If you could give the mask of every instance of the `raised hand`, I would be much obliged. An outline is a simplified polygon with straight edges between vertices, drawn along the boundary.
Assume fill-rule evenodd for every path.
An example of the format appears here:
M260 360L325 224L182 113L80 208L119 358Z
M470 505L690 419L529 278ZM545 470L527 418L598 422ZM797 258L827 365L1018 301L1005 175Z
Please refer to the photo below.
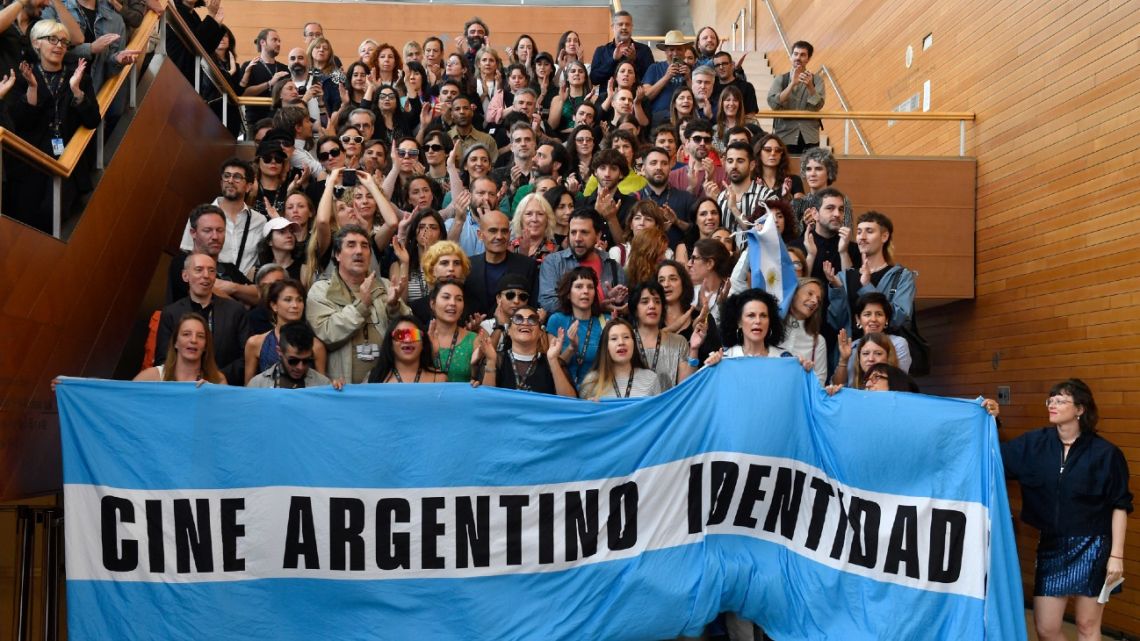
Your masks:
M122 37L118 34L113 33L109 33L97 37L91 44L91 53L97 55L103 53L110 45L118 41Z
M564 328L559 328L556 335L551 337L549 340L549 345L546 353L548 361L552 362L560 356L566 337L566 332Z
M122 50L114 56L114 60L120 65L125 65L134 63L142 52L139 50Z
M15 83L16 78L16 74L14 70L9 70L0 81L0 99L7 95Z
M389 295L387 305L390 310L398 307L403 297L407 287L408 277L405 275L397 279L394 279Z
M843 226L838 229L838 251L841 255L846 252L850 241L851 230L849 227Z
M87 66L87 60L83 58L80 58L75 71L70 78L69 85L73 94L77 98L82 98L84 94L80 88L82 79Z
M262 198L266 213L270 219L278 218L280 215L278 211L268 197L264 197Z
M410 260L410 255L404 240L398 235L390 241L394 254L401 265L409 266Z
M823 264L823 268L826 279L833 287L842 288L842 282L835 270L830 261L825 261Z
M570 326L569 330L566 334L566 337L569 342L569 346L573 347L576 349L578 345L578 339L579 321L575 320Z
M840 358L839 363L844 365L849 361L852 351L852 341L845 329L841 329L838 334L837 343L838 341L839 354Z
M371 304L372 289L373 289L375 282L375 274L370 272L363 280L358 290L358 300L367 305Z
M860 268L860 281L862 286L866 286L872 283L871 282L872 272L868 263L866 253L861 252L862 261Z

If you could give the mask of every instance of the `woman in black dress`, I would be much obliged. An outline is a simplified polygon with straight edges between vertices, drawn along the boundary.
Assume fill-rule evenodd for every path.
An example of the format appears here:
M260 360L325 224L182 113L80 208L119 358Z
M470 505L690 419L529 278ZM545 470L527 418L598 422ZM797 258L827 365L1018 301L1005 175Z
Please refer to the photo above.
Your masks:
M1002 456L1007 478L1019 480L1022 490L1022 520L1040 531L1034 583L1034 620L1038 638L1044 641L1063 641L1062 620L1068 600L1073 597L1080 640L1101 639L1100 625L1104 606L1096 601L1103 587L1122 576L1127 514L1132 511L1128 465L1121 450L1095 432L1099 412L1090 389L1081 379L1069 379L1053 386L1046 401L1051 426L1031 431L1002 444Z

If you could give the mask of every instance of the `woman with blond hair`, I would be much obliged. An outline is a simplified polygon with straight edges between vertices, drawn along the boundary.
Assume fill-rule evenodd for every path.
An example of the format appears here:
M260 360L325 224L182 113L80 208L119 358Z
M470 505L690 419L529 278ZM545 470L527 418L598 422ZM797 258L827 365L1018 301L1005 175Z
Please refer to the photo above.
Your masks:
M511 233L512 239L509 244L509 250L533 258L540 265L547 254L559 250L554 240L555 224L554 212L549 203L542 194L532 193L521 198L511 221Z

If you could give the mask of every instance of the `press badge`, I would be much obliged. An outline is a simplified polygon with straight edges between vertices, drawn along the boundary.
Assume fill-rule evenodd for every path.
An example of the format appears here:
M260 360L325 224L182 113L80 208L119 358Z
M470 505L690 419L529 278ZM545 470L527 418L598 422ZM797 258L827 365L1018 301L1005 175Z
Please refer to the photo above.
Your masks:
M57 137L51 139L51 143L54 156L59 157L61 156L65 149L65 145L63 139Z

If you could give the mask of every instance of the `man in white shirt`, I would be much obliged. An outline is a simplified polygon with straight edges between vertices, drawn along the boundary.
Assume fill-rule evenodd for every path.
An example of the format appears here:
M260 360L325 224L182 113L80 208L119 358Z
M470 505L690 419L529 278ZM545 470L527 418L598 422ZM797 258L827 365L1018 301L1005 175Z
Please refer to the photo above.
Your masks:
M253 168L246 162L235 157L228 160L223 164L221 172L221 195L213 203L225 213L226 232L222 250L216 259L220 262L233 264L243 273L249 273L256 261L256 248L258 243L266 234L267 218L246 206L246 198L253 185ZM189 220L179 246L185 252L193 251L194 247Z

